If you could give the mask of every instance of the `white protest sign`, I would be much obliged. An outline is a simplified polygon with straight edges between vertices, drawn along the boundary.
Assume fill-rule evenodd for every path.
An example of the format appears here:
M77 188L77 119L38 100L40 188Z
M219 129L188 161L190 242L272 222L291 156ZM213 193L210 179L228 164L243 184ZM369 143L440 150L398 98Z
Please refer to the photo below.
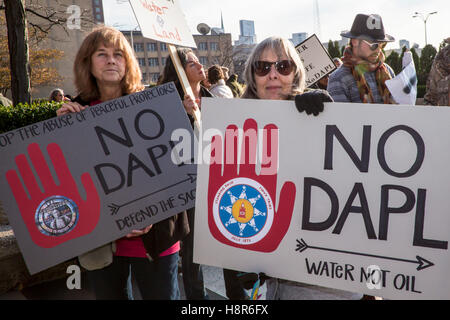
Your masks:
M333 61L329 55L327 51L323 46L320 41L314 33L313 35L295 47L302 61L305 68L306 74L306 86L309 87L318 81L323 77L327 75L336 69Z
M188 26L184 15L179 5L178 0L129 0L142 33L145 38L153 39L162 42L188 47L197 48L191 32Z
M417 78L414 63L411 52L407 51L404 55L402 65L403 63L403 70L394 78L386 81L385 83L392 95L395 101L400 104L415 105L417 93Z
M194 262L249 272L262 272L274 277L393 299L450 299L450 279L447 275L450 264L448 245L450 225L450 168L450 151L448 147L450 109L338 103L326 103L324 112L317 117L298 113L292 101L205 99L203 103L201 154L209 159L198 165L194 252ZM235 163L241 158L239 169Z

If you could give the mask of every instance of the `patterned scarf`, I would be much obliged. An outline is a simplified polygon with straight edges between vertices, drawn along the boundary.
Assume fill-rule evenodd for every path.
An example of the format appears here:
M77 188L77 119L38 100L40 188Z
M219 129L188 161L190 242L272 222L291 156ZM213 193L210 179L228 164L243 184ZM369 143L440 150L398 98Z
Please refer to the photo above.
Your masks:
M376 83L384 104L393 104L394 102L388 89L385 84L385 81L391 79L391 76L388 70L384 64L385 56L381 50L378 61L374 63L354 57L350 46L346 46L344 53L344 56L342 60L345 66L351 69L353 77L355 78L362 102L365 103L374 103L374 98L371 90L366 81L364 74L367 72L375 72Z

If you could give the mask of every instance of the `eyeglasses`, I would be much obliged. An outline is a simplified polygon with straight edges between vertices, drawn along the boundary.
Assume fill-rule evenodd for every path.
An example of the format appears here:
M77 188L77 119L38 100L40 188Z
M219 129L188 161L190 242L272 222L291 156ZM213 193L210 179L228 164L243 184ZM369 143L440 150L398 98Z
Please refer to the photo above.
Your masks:
M364 42L368 45L370 49L374 51L375 50L379 48L379 46L382 50L386 45L386 42L376 43L372 43L365 40L361 40Z
M261 77L265 76L270 73L271 67L273 65L275 65L275 68L278 73L285 76L289 75L293 70L294 68L294 64L292 61L288 60L283 60L281 61L274 62L264 61L257 61L254 65L255 74Z

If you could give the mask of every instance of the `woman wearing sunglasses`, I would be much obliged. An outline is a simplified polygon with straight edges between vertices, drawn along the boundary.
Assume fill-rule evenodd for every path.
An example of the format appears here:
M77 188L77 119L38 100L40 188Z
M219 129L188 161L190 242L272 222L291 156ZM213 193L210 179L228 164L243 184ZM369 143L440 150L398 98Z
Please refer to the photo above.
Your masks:
M349 45L344 49L343 66L331 74L329 80L327 90L336 102L380 103L388 104L395 103L384 81L391 79L395 75L390 66L384 63L385 57L383 50L387 42L395 41L390 35L385 34L383 24L380 16L376 15L372 15L358 14L353 23L351 31L341 33L341 36L350 38Z
M297 108L299 112L306 111L307 114L313 114L316 116L323 111L323 102L332 102L332 99L325 90L316 90L305 92L305 70L299 56L291 42L285 39L278 37L271 37L266 39L256 46L246 63L244 74L247 86L242 98L253 99L286 100L294 100Z
M305 92L305 70L299 56L291 42L279 37L270 37L258 44L247 61L244 74L247 86L242 98L253 99L286 100L295 100L296 107L300 112L304 111L308 114L318 115L324 108L323 102L332 102L331 98L325 90L313 90ZM362 295L343 291L273 278L269 278L266 282L267 286L266 298L272 300L287 300L294 299L298 300L309 299L359 299Z

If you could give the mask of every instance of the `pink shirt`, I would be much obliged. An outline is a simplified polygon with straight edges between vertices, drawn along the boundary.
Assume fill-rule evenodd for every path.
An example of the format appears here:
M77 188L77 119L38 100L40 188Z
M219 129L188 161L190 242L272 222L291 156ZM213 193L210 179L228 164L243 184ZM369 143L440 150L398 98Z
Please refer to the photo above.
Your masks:
M116 241L116 250L115 255L118 256L135 257L139 257L146 258L147 257L145 248L141 237L137 237L129 238L124 237ZM163 252L159 256L161 257L170 255L175 253L180 250L180 242L178 241L172 246Z

